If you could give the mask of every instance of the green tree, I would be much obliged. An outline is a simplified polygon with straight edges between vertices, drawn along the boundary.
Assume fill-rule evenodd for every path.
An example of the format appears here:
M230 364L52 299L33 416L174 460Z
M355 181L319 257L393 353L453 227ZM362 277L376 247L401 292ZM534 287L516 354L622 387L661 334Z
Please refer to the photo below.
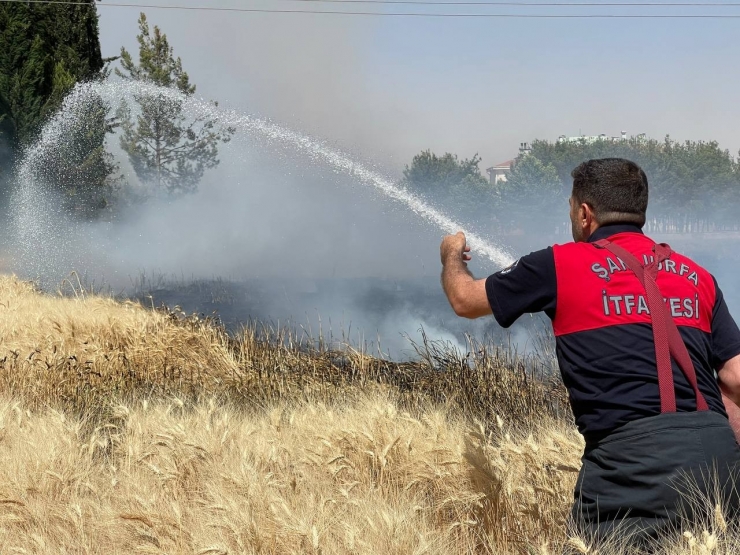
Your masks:
M139 179L173 195L194 192L205 171L218 165L218 144L228 142L234 130L230 128L217 128L215 121L201 117L188 119L184 109L185 100L194 94L196 87L190 83L189 76L183 69L181 59L174 57L173 49L166 37L156 25L151 32L146 17L142 12L139 19L139 59L137 64L125 48L121 49L121 70L116 68L116 74L125 79L175 89L180 94L173 94L169 91L145 89L133 96L139 107L139 113L135 116L130 106L124 105L119 112L122 124L121 146L128 156Z
M449 153L439 156L427 150L415 156L410 166L407 165L403 173L402 185L423 198L436 204L441 204L458 217L465 219L476 218L492 208L493 192L488 182L481 174L479 167L480 159L477 154L469 159L459 160L457 156Z
M485 183L485 179L481 174L479 168L480 159L476 153L473 158L460 161L456 155L446 153L442 156L438 156L427 149L413 158L411 166L406 166L403 173L403 183L415 192L432 195L448 193L452 187L457 186L466 179L474 183L478 182Z

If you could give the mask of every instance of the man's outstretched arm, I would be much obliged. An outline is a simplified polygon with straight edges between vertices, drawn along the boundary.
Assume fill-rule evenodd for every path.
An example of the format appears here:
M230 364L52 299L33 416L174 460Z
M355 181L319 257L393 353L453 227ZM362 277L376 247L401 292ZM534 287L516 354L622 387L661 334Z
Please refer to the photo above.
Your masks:
M444 291L455 313L459 316L472 319L492 314L486 291L485 280L476 280L467 267L467 263L471 258L469 254L471 248L466 245L465 235L461 231L456 234L444 237L440 249L441 260L443 268L441 280Z

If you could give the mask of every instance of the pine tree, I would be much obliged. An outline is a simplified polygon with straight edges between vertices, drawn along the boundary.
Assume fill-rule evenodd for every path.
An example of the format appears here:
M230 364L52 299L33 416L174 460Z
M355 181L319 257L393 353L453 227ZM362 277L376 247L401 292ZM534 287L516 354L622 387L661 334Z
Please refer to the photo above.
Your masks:
M481 159L476 152L472 158L460 160L457 155L449 153L439 156L426 149L414 157L411 164L405 167L400 185L410 190L432 204L441 205L456 218L468 223L487 216L490 212L494 197L493 192L488 182L481 174L479 166Z
M140 180L172 195L194 192L205 171L218 165L218 144L228 142L234 130L230 128L217 128L215 121L204 118L187 119L183 109L184 99L193 95L196 89L183 69L181 59L174 57L173 49L166 37L156 25L151 32L146 17L142 12L139 19L140 33L137 37L139 45L139 62L135 63L132 56L125 48L121 48L121 62L122 70L116 69L116 74L123 78L169 88L176 89L183 96L147 91L134 95L140 111L136 118L130 106L124 105L119 112L122 124L121 146L128 155L134 169Z

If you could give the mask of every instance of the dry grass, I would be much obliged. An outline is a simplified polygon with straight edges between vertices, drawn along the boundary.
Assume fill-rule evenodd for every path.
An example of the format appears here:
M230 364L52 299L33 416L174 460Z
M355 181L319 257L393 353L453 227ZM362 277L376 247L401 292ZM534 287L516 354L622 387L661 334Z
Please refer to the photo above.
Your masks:
M2 349L0 356L0 383L4 391L24 399L33 406L46 403L84 410L94 410L106 400L123 396L135 391L187 391L195 385L217 388L227 375L236 368L236 362L221 330L212 326L196 325L180 326L168 315L145 310L136 303L119 303L110 298L81 295L73 298L53 297L37 293L31 283L5 277L0 279L0 334Z
M564 390L557 379L547 378L548 362L512 357L508 349L488 349L470 339L469 352L462 353L429 341L417 347L422 359L412 363L396 363L372 357L355 349L328 350L323 341L297 335L287 330L250 327L234 339L211 321L165 309L147 310L137 303L117 301L76 290L73 297L50 296L37 293L32 284L8 277L0 277L0 390L23 399L31 409L49 405L89 416L99 416L101 407L117 402L128 402L143 396L162 398L175 395L182 399L196 400L201 396L225 398L258 407L284 400L302 399L326 402L362 393L370 386L378 385L395 390L403 407L409 409L434 401L489 422L498 414L506 414L513 421L523 421L533 414L554 417L568 411Z
M353 351L335 352L319 349L276 331L269 341L253 328L232 339L210 322L79 293L76 298L48 297L12 277L0 279L0 433L0 553L337 554L516 554L597 553L591 546L564 534L582 443L567 419L559 418L562 389L534 377L539 370L533 361L512 360L509 354L472 344L471 354L451 352L431 343L420 346L421 362L395 365ZM717 513L702 527L665 544L664 552L689 555L740 553L740 537Z
M510 439L495 440L437 410L428 410L422 419L400 412L393 400L374 396L339 409L313 404L276 408L251 416L215 402L185 408L181 404L118 407L118 423L87 435L81 422L51 411L38 415L25 412L18 404L4 403L0 408L3 441L0 445L0 551L6 552L83 553L430 553L499 553L507 545L516 551L531 539L559 536L573 473L555 469L558 464L576 465L578 440L570 430L548 430L541 438L549 445L536 450ZM531 484L548 482L553 476L560 478L546 488L533 489Z

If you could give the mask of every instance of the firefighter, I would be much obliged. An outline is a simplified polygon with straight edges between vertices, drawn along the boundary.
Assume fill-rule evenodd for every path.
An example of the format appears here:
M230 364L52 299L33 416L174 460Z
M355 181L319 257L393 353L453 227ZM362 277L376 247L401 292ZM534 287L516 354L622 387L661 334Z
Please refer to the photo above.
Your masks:
M558 362L578 429L585 439L582 467L575 487L572 520L582 534L597 541L615 534L645 544L676 527L701 517L685 502L690 491L705 497L704 505L723 502L727 518L733 518L740 506L734 480L740 468L740 452L732 426L740 410L740 333L714 277L699 264L642 234L648 201L648 178L638 165L620 158L589 160L574 169L570 211L574 243L556 245L524 256L510 267L477 281L466 267L470 256L463 232L443 238L441 249L443 290L456 314L470 319L492 314L500 325L507 328L525 313L545 312L553 324Z

